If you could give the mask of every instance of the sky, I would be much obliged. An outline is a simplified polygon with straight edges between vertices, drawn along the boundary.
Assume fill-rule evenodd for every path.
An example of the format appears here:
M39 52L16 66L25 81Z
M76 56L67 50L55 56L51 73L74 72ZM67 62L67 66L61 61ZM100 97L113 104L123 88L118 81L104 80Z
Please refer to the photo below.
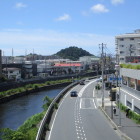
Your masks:
M127 33L131 33L135 30L140 28L140 20L138 15L140 12L140 0L0 0L0 48L5 56L12 55L12 48L15 56L28 54L33 52L37 54L47 55L51 55L56 53L62 49L67 48L71 46L76 46L85 50L95 55L99 55L101 51L99 43L100 44L104 43L106 47L105 48L106 53L110 53L115 54L115 36L121 34Z

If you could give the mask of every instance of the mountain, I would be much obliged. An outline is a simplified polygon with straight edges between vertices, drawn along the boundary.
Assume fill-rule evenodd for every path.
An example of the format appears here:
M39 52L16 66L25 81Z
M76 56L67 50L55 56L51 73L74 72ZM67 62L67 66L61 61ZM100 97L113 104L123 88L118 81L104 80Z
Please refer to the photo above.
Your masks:
M68 48L63 49L56 53L56 55L65 59L75 60L73 61L75 61L79 59L79 57L86 56L94 56L88 52L87 51L82 49L83 48L79 48L75 46L71 46Z

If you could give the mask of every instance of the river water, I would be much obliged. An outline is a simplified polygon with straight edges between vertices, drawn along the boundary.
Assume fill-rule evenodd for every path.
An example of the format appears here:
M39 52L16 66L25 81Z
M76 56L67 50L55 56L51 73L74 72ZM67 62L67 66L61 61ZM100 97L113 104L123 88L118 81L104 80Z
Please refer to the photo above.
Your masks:
M42 107L43 103L43 98L46 96L53 98L57 96L64 87L58 87L60 88L48 90L35 93L18 98L3 104L0 104L0 128L10 128L16 130L19 126L23 124L26 119L35 114L39 113L43 111Z

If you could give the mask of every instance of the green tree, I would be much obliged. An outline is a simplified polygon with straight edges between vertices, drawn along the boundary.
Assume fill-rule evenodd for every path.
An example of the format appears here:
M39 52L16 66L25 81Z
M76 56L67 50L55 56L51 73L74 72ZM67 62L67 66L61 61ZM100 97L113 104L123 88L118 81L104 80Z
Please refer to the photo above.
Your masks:
M70 46L69 48L63 49L56 53L56 55L57 55L65 59L69 59L74 60L74 61L79 59L79 57L86 56L92 56L92 54L91 54L85 50L84 50L81 48L79 48L75 46Z

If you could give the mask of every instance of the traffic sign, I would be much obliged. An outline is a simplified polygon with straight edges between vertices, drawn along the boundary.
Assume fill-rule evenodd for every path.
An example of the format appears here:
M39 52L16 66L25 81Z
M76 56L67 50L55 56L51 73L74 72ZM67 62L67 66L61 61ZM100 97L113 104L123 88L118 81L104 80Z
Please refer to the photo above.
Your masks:
M116 78L118 77L109 77L109 80L112 81L118 81L116 80L120 81L123 79L120 77Z

